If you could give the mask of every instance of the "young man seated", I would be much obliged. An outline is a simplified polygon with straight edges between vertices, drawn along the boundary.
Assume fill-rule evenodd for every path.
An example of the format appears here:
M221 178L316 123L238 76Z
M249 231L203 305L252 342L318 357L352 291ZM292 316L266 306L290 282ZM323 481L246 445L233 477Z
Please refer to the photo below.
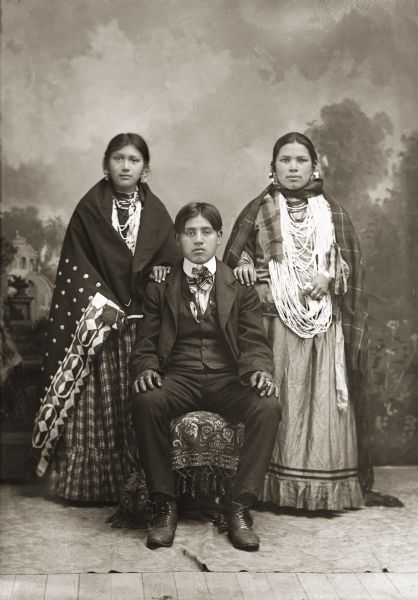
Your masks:
M150 282L145 293L143 327L131 354L130 367L136 393L133 402L134 423L142 463L151 500L156 503L154 524L148 534L147 547L172 546L177 524L177 512L168 436L168 424L172 418L191 411L206 410L217 413L229 420L245 423L244 443L241 449L232 500L227 517L229 537L235 547L245 550L258 550L259 538L252 529L249 509L261 490L276 438L280 415L277 386L272 379L273 367L272 351L265 336L259 299L253 287L240 286L230 268L214 257L222 236L222 219L215 206L205 203L190 203L180 210L175 220L176 238L184 257L171 271L162 283Z

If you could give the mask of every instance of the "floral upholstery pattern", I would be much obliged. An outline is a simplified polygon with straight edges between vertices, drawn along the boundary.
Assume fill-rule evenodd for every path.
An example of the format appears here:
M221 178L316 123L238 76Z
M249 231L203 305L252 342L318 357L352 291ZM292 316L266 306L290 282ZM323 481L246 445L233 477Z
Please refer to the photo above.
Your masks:
M243 442L244 428L242 424L233 424L226 421L218 414L204 411L194 411L181 416L172 420L170 425L171 443L171 451L173 471L187 467L214 466L224 469L237 470L239 450Z

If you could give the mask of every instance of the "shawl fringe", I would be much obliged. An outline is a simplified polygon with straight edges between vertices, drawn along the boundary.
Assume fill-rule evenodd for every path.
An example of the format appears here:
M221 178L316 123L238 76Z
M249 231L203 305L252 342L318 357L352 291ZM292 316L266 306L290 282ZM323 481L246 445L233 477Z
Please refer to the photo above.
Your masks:
M373 472L368 441L367 355L367 297L365 293L365 268L358 239L349 216L339 203L325 194L324 195L330 206L335 230L336 242L340 251L337 255L346 262L350 270L349 276L345 282L338 280L338 289L333 291L338 294L341 312L347 362L349 390L355 407L359 460L360 482L363 493L370 491L373 484ZM222 259L232 268L236 267L247 244L254 234L254 227L257 215L265 198L274 192L274 186L270 185L253 200L247 204L238 216L234 224ZM346 284L346 295L341 294Z

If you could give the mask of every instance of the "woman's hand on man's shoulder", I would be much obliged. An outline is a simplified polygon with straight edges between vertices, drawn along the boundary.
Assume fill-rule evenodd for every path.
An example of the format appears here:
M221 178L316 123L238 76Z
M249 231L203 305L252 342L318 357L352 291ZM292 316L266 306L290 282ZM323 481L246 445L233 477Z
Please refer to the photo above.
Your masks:
M242 285L246 285L248 287L253 285L256 283L257 277L256 271L253 265L245 264L236 267L233 271L235 277Z
M170 272L172 267L168 266L163 266L159 265L153 267L150 273L149 278L157 283L160 283L165 281L166 277Z

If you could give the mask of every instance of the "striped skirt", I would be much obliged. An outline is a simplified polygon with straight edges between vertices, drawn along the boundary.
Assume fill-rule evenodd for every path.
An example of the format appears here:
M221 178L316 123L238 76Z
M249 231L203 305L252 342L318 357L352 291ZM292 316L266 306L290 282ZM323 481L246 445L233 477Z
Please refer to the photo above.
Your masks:
M128 367L129 355L141 324L131 323L123 332L115 331L94 358L90 376L72 415L58 444L50 470L50 488L53 493L63 498L75 501L117 501L124 482L138 464L135 435L132 423L131 410L131 388Z
M363 506L363 499L358 477L358 457L354 408L349 399L347 411L342 411L337 405L335 373L335 325L331 325L327 332L310 339L300 338L285 326L278 317L265 317L264 322L268 336L273 346L275 365L275 378L281 384L280 397L283 413L271 462L266 477L261 500L272 502L277 505L312 510L337 510Z

